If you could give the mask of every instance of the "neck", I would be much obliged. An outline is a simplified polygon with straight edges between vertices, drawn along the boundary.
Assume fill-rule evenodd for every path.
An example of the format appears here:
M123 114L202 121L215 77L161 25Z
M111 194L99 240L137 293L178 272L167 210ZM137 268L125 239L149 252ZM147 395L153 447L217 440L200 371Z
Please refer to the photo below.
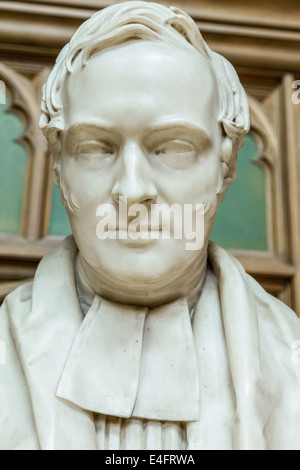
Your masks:
M186 297L190 311L192 311L201 293L206 271L207 259L207 247L204 247L195 259L185 269L172 274L171 279L159 279L153 282L145 284L141 283L137 280L133 287L132 280L124 281L121 285L120 280L113 279L105 272L100 272L88 264L79 251L76 263L76 271L80 298L82 305L90 306L96 294L108 300L115 302L129 305L153 307L165 304L173 301L181 297Z

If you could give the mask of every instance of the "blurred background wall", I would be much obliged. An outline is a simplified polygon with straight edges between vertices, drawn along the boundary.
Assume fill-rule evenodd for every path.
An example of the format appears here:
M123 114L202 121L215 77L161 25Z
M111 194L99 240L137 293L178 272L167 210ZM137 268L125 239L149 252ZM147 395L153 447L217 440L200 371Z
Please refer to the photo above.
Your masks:
M271 293L289 305L300 315L300 106L300 86L295 81L300 78L300 0L248 0L183 0L160 3L176 5L187 11L195 20L210 47L223 55L233 63L248 94L251 114L251 129L239 157L237 180L230 187L226 200L221 205L211 238L234 253L248 271ZM115 2L96 0L35 0L5 1L0 1L0 301L16 286L33 278L38 262L53 246L70 233L69 223L57 189L52 184L52 162L46 148L44 139L38 127L42 86L59 52L82 22L87 19L96 11Z

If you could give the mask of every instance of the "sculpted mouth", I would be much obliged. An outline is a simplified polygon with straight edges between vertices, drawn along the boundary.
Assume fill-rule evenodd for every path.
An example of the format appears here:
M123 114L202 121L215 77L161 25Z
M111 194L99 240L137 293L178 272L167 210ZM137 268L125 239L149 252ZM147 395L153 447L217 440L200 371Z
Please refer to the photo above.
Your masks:
M158 229L149 227L144 229L138 230L131 230L127 228L121 229L123 228L117 228L108 230L107 235L108 233L108 238L116 239L125 242L139 243L143 242L143 243L157 240L161 239L163 231L162 229Z
M151 232L162 232L162 228L150 228L152 227L139 229L134 230L130 230L126 228L121 228L117 227L117 228L110 229L110 231L115 231L117 232L119 231L131 233Z

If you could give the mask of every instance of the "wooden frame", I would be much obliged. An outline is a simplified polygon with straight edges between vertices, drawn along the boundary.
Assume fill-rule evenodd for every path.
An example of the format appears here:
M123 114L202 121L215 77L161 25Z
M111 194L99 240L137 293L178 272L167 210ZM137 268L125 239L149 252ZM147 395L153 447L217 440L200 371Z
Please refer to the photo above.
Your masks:
M168 1L162 3L177 5L185 9L195 19L207 41L213 49L227 57L235 66L280 72L287 71L295 73L300 71L300 33L299 29L300 7L298 0L279 0L275 2L271 0L244 2L237 0L202 0ZM9 1L1 0L0 5L0 57L8 64L28 74L36 73L44 66L53 62L62 46L66 43L79 25L99 9L116 2L107 0L29 0Z

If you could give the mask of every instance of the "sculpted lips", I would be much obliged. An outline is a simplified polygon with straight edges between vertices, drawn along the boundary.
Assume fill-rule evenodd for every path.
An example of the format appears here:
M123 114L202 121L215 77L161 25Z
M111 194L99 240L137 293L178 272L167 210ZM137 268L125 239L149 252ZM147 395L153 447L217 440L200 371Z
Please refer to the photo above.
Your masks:
M110 229L109 232L111 233L115 233L121 235L121 234L126 235L134 239L133 237L136 236L136 238L140 238L144 236L148 236L147 237L151 236L151 234L156 234L158 237L160 233L164 233L162 229L151 229L151 228L131 230L130 228L127 229L117 228L115 229Z
M149 227L141 230L134 230L118 228L114 229L110 229L108 232L108 238L114 239L126 244L127 245L135 245L147 244L152 243L162 238L163 231L160 229L153 229Z
M130 227L126 228L121 228L117 227L117 228L114 229L114 228L109 231L115 231L117 232L122 231L130 233L135 233L150 232L162 232L162 230L161 228L157 229L158 228L154 228L148 227L150 228L144 228L140 229L138 228L135 230L131 230Z

